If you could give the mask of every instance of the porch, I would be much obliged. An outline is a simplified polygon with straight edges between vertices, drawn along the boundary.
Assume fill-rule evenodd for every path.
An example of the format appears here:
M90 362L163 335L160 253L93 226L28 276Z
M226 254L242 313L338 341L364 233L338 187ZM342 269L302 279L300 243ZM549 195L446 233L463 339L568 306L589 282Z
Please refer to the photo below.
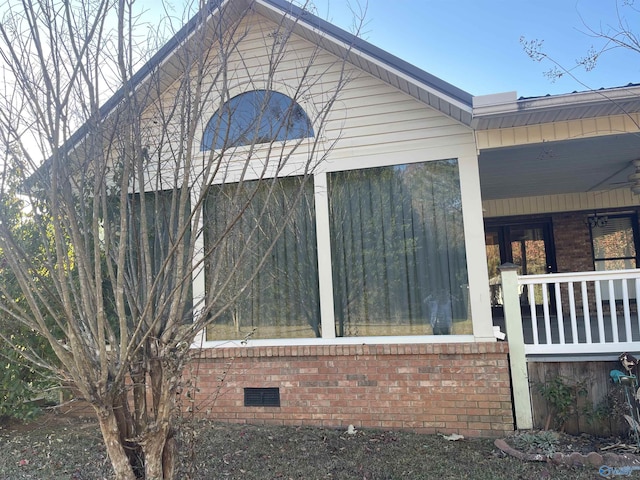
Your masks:
M473 125L476 130L487 264L494 324L507 333L516 423L519 429L533 428L531 392L536 380L543 383L546 375L537 375L539 371L582 379L588 374L597 376L597 384L609 389L608 371L619 366L617 358L620 353L640 349L640 324L636 299L640 298L638 287L640 240L639 220L640 166L638 155L640 120L639 85L631 85L602 92L580 92L558 96L518 98L515 92L474 98ZM516 268L497 268L508 263L520 265Z
M503 320L509 343L512 380L517 428L523 429L533 428L532 387L530 381L531 365L546 362L574 362L597 361L603 362L616 360L622 351L636 352L640 344L640 319L636 299L640 297L640 269L581 272L535 275L518 275L517 266L508 264L501 267L501 298L504 308L504 318L493 319L499 325ZM598 381L605 384L594 386L602 396L607 390L607 377L603 373Z

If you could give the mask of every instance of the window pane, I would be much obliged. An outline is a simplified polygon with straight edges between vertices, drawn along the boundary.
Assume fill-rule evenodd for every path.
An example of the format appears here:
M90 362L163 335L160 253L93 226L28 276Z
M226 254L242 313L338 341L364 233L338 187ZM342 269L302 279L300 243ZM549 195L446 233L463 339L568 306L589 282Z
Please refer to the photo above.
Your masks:
M212 187L205 206L205 244L209 255L206 279L208 300L213 307L212 314L231 305L208 330L207 339L241 339L250 334L252 338L320 337L319 304L314 202L312 181L295 178L256 181Z
M468 310L467 276L458 169L457 160L439 161L334 173L329 176L334 297L337 336L432 334L437 333L472 333Z
M598 271L622 270L629 269L635 269L635 260L631 259L619 259L617 260L597 260L595 263L595 270Z
M165 304L165 299L177 288L184 288L185 292L184 321L192 321L192 287L190 277L184 283L175 277L177 270L189 271L191 267L191 260L189 256L190 230L183 235L178 220L180 191L159 191L144 194L146 214L142 218L142 194L135 194L128 196L129 228L129 257L126 262L125 275L129 284L139 292L137 299L131 299L137 305L128 307L132 311L139 312L145 309L145 303L149 301L158 309ZM178 258L176 246L180 241L184 248L183 258ZM182 222L187 221L191 205L187 204L182 215ZM170 307L165 305L165 310L156 314L167 320ZM148 276L153 280L151 286L145 282ZM146 238L142 235L146 230Z
M591 230L594 259L594 266L596 271L604 271L630 269L636 268L636 254L633 223L637 217L627 215L625 216L612 216L601 217L602 221L592 223ZM608 301L610 297L608 282L601 281L601 297L603 301ZM622 281L616 280L614 284L614 298L619 299L623 297ZM629 298L635 298L635 290L632 285L628 293Z
M632 218L628 216L622 217L608 217L606 223L599 226L595 226L591 229L593 241L594 259L597 260L620 259L635 259L636 254L635 250L634 233L632 226ZM609 263L604 269L617 269L617 267L624 268L624 264L619 263ZM636 268L634 264L631 268Z
M301 138L312 137L314 133L309 119L302 107L289 97L280 93L266 90L255 90L238 95L227 102L210 119L204 132L201 150L220 149L252 144Z
M514 226L509 229L509 234L511 242L512 262L520 267L518 273L520 275L524 275L543 274L548 272L547 267L547 258L545 245L544 230L542 227L518 227Z
M501 279L500 274L499 267L501 264L500 249L499 234L495 231L485 231L485 238L486 252L489 277L489 281L491 297L491 305L493 306L502 305Z

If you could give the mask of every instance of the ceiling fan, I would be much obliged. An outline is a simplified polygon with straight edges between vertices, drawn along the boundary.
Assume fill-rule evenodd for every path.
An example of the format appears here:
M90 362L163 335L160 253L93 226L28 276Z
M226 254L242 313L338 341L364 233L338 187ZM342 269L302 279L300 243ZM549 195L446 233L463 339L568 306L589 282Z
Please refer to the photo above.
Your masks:
M597 184L588 189L588 191L594 191L603 188L606 190L612 190L627 187L630 189L633 194L640 194L640 159L635 159ZM628 175L626 181L615 182L607 183L613 178L614 178L630 166L634 166L634 172Z
M635 169L634 173L630 174L627 178L630 185L629 186L633 194L640 194L640 159L637 159L632 162Z

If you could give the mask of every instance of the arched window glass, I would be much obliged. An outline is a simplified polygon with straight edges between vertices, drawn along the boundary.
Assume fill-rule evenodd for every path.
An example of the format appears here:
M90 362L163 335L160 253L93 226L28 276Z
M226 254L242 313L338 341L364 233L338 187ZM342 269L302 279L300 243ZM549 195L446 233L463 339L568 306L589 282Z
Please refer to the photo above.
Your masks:
M205 129L201 146L201 150L220 149L260 143L264 143L309 137L313 137L314 133L310 120L302 107L286 95L277 92L265 90L253 90L239 95L229 100L210 119Z

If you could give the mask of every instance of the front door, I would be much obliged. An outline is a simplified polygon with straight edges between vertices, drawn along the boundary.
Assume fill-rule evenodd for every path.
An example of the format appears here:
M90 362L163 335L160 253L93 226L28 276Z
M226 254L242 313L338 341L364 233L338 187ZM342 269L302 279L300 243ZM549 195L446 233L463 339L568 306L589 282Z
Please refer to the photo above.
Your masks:
M488 224L485 229L486 241L486 248L491 294L491 301L494 317L503 317L499 266L504 263L512 263L519 266L518 273L522 275L544 274L556 271L551 224L550 220L531 223L516 223ZM529 311L529 296L525 286L520 293L520 301L524 314ZM534 292L534 299L536 306L541 309L543 297L541 292ZM553 306L552 296L548 295L548 303Z

